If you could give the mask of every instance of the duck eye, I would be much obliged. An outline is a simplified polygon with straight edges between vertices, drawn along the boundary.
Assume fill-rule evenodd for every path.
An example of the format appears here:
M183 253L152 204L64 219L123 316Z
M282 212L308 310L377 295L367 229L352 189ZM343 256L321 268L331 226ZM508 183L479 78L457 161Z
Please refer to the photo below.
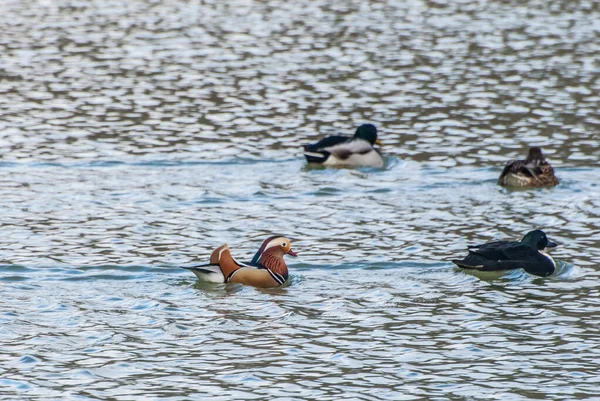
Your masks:
M286 245L286 243L284 242L280 245L283 247L287 246Z

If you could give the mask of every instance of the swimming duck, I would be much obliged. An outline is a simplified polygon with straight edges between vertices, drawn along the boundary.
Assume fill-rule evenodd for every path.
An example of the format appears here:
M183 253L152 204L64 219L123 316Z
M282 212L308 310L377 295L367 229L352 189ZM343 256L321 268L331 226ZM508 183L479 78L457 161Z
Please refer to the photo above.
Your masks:
M227 244L222 245L214 250L211 255L209 264L195 267L184 267L194 273L200 280L219 283L239 283L261 288L276 287L283 285L288 278L288 270L283 258L285 254L296 257L296 253L292 251L290 242L287 238L280 236L271 236L265 240L250 262L245 264L237 261L231 254Z
M312 144L303 145L304 153L308 163L314 163L326 166L356 166L383 167L384 162L379 152L373 148L374 144L382 145L381 141L377 138L377 130L375 126L371 124L362 124L356 131L353 137L342 136L338 135L326 137L316 143Z
M554 186L558 184L558 180L554 174L553 168L544 158L541 148L537 147L530 147L526 160L514 160L507 163L499 178L498 183L503 186L510 186L521 187L532 186L536 187L547 186Z
M523 269L530 274L543 277L550 275L555 271L556 265L555 261L548 255L542 252L545 248L549 248L557 246L557 244L549 240L546 235L542 230L534 230L526 234L521 241L497 241L475 246L468 247L469 254L463 260L452 260L458 267L469 269L475 269L479 271L495 271L519 269Z

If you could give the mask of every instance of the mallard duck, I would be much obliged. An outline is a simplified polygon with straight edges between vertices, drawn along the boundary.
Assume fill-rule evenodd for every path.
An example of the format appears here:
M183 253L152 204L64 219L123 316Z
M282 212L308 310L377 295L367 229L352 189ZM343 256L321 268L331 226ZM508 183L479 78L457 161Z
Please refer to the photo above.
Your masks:
M195 267L183 267L195 273L199 280L220 283L239 283L262 288L282 286L288 278L288 270L283 258L286 254L294 257L298 254L292 251L290 242L287 238L280 236L271 236L264 241L250 263L240 263L232 256L226 243L214 250L211 255L209 264Z
M526 160L514 160L507 163L499 178L498 183L503 186L525 187L530 186L536 187L547 186L554 186L558 184L558 180L554 174L553 168L544 158L541 148L537 147L530 147Z
M303 145L304 155L308 163L320 164L324 166L352 166L383 167L384 163L383 159L378 151L373 148L374 144L382 145L381 141L377 138L377 130L375 126L371 124L362 124L356 131L353 137L341 136L339 135L322 138L318 143Z
M533 275L545 277L555 272L556 267L556 263L549 255L542 252L545 248L549 248L557 246L557 244L549 240L546 235L542 230L534 230L526 234L521 241L497 241L475 246L468 247L469 254L463 260L452 260L453 263L462 268L469 269L475 269L479 271L497 271L519 269L523 269L527 272Z

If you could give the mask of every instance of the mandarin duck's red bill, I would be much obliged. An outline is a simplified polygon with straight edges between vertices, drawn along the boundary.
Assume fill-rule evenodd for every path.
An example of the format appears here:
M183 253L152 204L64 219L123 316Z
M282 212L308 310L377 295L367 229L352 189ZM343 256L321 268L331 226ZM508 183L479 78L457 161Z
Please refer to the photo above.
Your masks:
M191 270L200 280L223 283L238 283L263 288L282 286L288 278L288 270L284 260L284 255L297 256L296 252L292 251L290 242L287 238L280 236L273 236L266 239L249 263L240 263L232 256L226 244L219 247L212 252L209 264L185 269Z

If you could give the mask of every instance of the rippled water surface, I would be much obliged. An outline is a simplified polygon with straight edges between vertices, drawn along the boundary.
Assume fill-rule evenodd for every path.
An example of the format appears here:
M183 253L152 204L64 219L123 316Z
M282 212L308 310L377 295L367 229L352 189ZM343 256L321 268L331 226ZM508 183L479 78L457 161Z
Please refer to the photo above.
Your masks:
M6 1L0 8L0 399L144 400L148 399L281 400L600 400L599 264L600 258L600 6L592 1L217 1ZM285 288L262 290L246 287L202 284L180 267L205 262L213 248L227 242L237 258L247 259L271 232L288 235L300 257L288 260L292 278ZM464 253L469 243L518 238L533 228L542 228L560 245L552 252L561 268L545 280L519 271L478 277L455 269L449 260ZM350 133L364 121L378 125L387 165L382 169L318 169L305 165L299 146L327 134ZM561 183L555 188L508 190L495 185L505 160L524 156L529 145L542 146Z

